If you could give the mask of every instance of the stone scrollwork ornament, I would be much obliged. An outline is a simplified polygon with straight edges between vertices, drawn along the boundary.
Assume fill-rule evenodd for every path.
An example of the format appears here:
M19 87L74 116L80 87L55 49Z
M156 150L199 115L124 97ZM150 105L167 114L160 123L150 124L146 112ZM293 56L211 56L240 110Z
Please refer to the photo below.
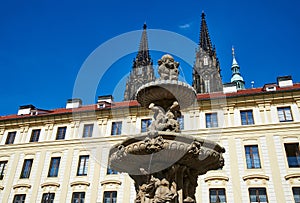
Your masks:
M153 138L146 137L144 141L145 146L146 150L150 153L154 153L160 151L162 148L163 150L164 143L164 139L160 136Z
M200 142L195 140L189 147L188 149L188 153L190 153L196 156L200 154L201 153L203 153L201 148L201 144Z

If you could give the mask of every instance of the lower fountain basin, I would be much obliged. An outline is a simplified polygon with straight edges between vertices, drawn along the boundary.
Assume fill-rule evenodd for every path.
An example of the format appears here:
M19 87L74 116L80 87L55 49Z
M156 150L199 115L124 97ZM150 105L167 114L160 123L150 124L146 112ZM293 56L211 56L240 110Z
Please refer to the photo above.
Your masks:
M209 170L215 170L223 167L224 161L222 154L226 150L216 143L208 140L203 139L172 132L161 131L155 132L149 132L127 139L121 143L111 148L110 153L110 166L111 168L120 172L125 172L131 175L139 175L152 174L166 169L175 164L179 164L196 171L198 175L204 174Z

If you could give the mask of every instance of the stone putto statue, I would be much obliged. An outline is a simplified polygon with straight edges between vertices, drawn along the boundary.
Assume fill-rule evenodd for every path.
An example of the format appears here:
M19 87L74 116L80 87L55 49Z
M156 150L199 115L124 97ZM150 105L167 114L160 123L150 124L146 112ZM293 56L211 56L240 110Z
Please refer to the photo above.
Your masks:
M162 58L158 60L158 66L159 64L158 70L159 76L160 74L160 79L165 80L178 80L179 71L178 69L179 63L174 61L174 59L171 55L167 54L163 56L162 57Z

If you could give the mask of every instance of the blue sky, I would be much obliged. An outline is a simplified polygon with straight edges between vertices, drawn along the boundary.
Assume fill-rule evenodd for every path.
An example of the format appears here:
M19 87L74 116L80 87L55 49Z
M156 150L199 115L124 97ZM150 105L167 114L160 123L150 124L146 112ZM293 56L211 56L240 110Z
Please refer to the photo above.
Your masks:
M161 1L157 0L147 1L143 0L85 1L63 0L59 1L19 0L10 1L1 1L0 12L0 66L1 70L0 89L1 100L0 115L15 114L19 105L32 104L39 108L50 109L64 107L66 100L72 97L74 83L81 66L90 54L103 43L112 38L124 33L141 29L144 22L146 21L149 29L161 29L171 31L184 36L198 43L201 14L204 9L212 42L216 45L218 57L221 63L223 82L229 82L231 75L231 47L234 45L238 62L241 68L241 72L246 82L246 87L250 88L250 82L255 81L256 88L267 83L275 82L277 76L292 75L295 82L300 82L299 60L300 34L300 0L226 0L171 0ZM97 94L109 94L113 93L118 82L131 70L132 62L135 53L129 53L129 55L116 62L107 72L99 83ZM191 68L182 61L181 68L189 83L191 76ZM151 52L155 65L162 53ZM135 45L138 50L139 37ZM116 100L120 100L120 96L116 96Z

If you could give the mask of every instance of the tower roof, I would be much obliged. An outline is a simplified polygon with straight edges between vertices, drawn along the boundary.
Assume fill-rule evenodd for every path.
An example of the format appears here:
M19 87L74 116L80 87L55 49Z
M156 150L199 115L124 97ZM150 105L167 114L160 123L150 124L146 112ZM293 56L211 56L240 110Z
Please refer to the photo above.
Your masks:
M205 17L205 13L203 11L202 13L202 17L200 33L199 46L201 48L206 51L212 52L214 48L213 48L210 38L208 30L208 28Z
M148 42L147 31L147 27L146 23L144 23L143 28L142 36L140 42L139 49L138 53L134 62L134 67L140 66L144 66L151 65L152 63L151 58L149 53Z
M235 50L233 46L232 48L232 57L233 55L232 67L237 67L235 66L239 67L239 66L236 60L235 55Z
M231 82L233 82L237 85L237 89L245 89L245 85L244 87L245 82L243 78L240 73L240 68L235 57L235 50L233 46L232 49L232 58L233 56L232 63L232 68L231 66L232 73Z

